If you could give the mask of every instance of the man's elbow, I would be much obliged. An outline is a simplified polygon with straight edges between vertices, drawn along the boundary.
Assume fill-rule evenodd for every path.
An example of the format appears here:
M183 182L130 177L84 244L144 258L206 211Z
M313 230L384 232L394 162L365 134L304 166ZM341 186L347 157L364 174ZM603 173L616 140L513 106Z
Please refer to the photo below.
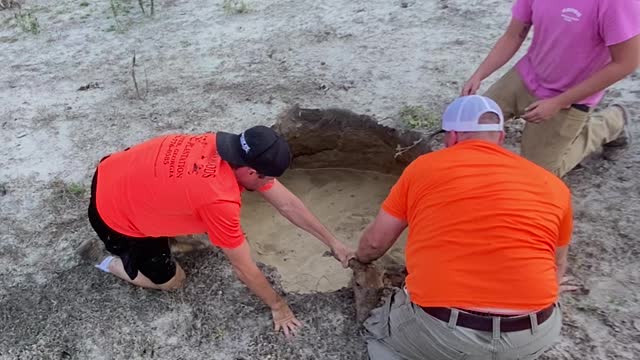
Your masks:
M382 241L379 240L374 238L375 239L370 239L368 243L368 247L373 251L377 253L378 252L385 250L385 246L383 245Z
M365 246L370 254L378 254L382 255L388 249L384 242L382 238L370 232L364 240Z

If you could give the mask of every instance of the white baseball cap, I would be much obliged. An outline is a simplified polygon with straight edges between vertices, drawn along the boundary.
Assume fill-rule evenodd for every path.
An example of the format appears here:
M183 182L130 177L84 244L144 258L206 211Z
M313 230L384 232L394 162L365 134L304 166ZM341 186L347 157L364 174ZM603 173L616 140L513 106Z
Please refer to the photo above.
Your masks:
M504 119L503 114L498 104L489 98L478 95L461 96L447 106L442 119L442 129L446 131L472 132L489 131L503 131L504 123ZM499 123L495 124L480 124L479 120L482 115L489 112L496 114L499 118Z

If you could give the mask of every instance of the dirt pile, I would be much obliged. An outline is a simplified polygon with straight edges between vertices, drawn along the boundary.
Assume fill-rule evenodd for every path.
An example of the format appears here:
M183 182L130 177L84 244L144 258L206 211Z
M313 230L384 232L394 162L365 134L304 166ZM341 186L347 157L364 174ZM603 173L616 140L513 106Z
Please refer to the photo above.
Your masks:
M372 117L355 113L344 109L307 109L294 106L280 116L273 128L287 138L293 154L293 168L341 168L374 171L382 173L399 175L407 164L420 155L431 151L431 145L420 131L398 129L382 125Z

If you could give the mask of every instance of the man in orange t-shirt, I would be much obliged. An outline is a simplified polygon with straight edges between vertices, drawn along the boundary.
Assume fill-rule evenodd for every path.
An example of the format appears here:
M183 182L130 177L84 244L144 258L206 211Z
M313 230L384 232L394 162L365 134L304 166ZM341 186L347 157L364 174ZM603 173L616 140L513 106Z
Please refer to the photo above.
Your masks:
M185 273L172 257L169 245L169 237L207 232L211 242L222 250L230 261L238 277L271 308L276 331L282 328L287 336L296 331L300 324L285 301L273 289L253 260L240 224L241 191L257 191L282 214L294 224L310 233L328 245L337 259L346 264L351 251L333 236L305 206L300 200L275 179L283 174L290 164L291 155L287 142L271 129L263 126L255 126L237 135L223 132L192 135L182 134L161 136L108 156L101 161L93 178L89 217L92 226L112 256L106 257L97 267L137 286L165 290L170 290L183 286Z
M570 192L562 181L547 170L501 147L504 137L502 112L496 103L488 98L473 95L459 98L447 107L442 122L447 148L421 156L408 166L392 189L375 220L363 233L355 257L367 264L383 255L408 226L409 232L405 253L408 276L403 290L398 289L383 306L373 311L365 323L370 359L377 359L534 359L543 352L558 338L561 326L561 313L558 305L559 285L566 268L567 250L572 230L572 213Z

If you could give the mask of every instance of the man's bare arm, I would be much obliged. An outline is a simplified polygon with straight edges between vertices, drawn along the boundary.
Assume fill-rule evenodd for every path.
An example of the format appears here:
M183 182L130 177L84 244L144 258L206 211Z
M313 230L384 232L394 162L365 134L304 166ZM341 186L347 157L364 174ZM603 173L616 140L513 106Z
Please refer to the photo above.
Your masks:
M633 72L640 64L640 35L637 36L624 42L610 46L609 49L611 54L612 60L608 65L582 82L557 96L547 99L539 100L530 105L526 108L522 118L529 122L538 123L551 118L559 111L564 108L568 108L572 105L589 96L610 86Z
M239 279L256 295L266 304L271 308L276 332L282 328L287 338L291 333L295 333L301 324L295 317L285 300L277 294L258 267L253 259L252 259L248 242L244 241L239 247L233 249L221 248L231 263Z
M407 226L407 222L394 217L385 211L381 209L373 222L367 226L360 240L356 255L356 259L363 263L369 263L379 258L387 252L389 248L393 245L401 233Z
M475 94L479 87L482 80L486 78L509 61L517 52L526 38L530 29L531 25L523 23L522 21L512 18L504 34L499 39L484 60L466 83L462 91L462 95L470 95Z
M558 96L559 101L562 105L569 106L599 91L603 90L634 72L640 65L640 34L628 40L611 46L609 46L612 61L601 70L597 72L584 81L566 91Z
M331 233L305 205L299 198L292 193L283 185L280 182L276 181L271 189L261 193L265 200L273 206L286 218L293 224L306 231L327 245L342 264L346 267L352 251L349 249Z

